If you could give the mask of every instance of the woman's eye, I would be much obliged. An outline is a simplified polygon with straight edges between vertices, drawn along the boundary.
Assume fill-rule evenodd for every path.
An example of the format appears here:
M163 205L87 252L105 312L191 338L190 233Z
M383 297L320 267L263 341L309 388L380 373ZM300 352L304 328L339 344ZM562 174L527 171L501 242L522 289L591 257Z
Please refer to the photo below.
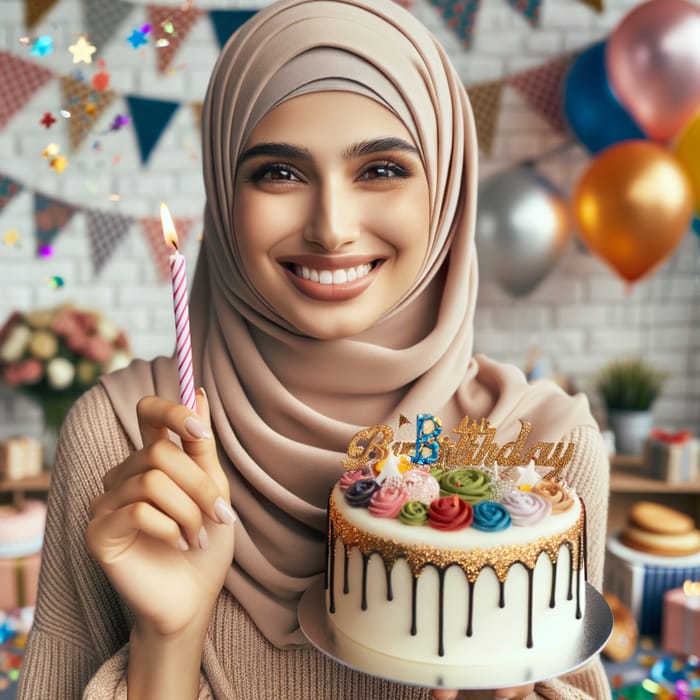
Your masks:
M300 181L301 179L291 167L283 164L266 164L255 170L251 177L254 182L275 180L288 181Z
M373 164L366 168L359 178L360 180L383 179L388 179L397 177L404 178L409 176L409 171L403 167L395 163L386 162L386 163Z

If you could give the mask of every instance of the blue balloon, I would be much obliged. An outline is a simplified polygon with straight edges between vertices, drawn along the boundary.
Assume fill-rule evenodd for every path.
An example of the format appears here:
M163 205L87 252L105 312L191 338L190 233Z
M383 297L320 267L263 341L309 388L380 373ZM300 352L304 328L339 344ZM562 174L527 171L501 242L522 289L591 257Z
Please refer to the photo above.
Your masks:
M572 130L584 146L592 153L598 153L613 144L623 141L637 139L647 139L645 134L620 103L614 94L608 81L605 63L606 40L593 45L578 56L567 75L564 90L564 114Z

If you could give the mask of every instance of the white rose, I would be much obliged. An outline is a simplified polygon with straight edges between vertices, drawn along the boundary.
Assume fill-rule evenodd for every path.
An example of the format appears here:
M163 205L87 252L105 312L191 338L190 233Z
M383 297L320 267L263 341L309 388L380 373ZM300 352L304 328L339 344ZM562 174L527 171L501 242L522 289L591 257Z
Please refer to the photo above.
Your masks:
M60 357L56 357L49 361L46 368L47 378L49 385L56 390L60 390L69 386L73 381L75 374L75 369L72 363L67 359Z
M105 340L112 343L119 335L119 329L113 321L101 316L97 322L97 334Z
M104 373L109 373L125 367L129 364L132 358L130 354L122 350L117 350L109 361L104 368Z
M29 328L24 325L16 325L10 332L5 341L0 349L0 358L3 362L12 363L16 362L21 359L27 347L27 345L32 334Z

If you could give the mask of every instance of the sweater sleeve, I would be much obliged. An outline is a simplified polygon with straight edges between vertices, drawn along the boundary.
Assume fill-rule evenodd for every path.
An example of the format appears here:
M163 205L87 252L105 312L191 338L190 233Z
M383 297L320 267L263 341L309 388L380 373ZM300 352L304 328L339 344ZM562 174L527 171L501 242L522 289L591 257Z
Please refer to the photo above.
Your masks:
M128 640L133 617L86 548L84 534L89 519L88 510L90 501L102 491L102 476L129 454L130 447L102 388L97 385L78 400L67 417L61 430L48 499L48 512L34 623L28 640L18 691L18 700L32 700L49 697L53 700L126 700L126 673L128 658ZM206 681L201 676L198 700L210 700L213 696Z

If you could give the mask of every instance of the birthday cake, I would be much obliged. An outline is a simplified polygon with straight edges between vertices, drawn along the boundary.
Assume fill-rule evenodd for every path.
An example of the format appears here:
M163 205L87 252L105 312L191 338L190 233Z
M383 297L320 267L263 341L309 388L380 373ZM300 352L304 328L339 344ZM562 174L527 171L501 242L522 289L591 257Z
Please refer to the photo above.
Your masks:
M518 439L501 447L494 442L495 430L486 422L466 419L453 431L461 436L458 443L443 435L439 418L423 413L417 417L416 442L395 441L390 426L375 426L359 432L349 445L344 474L330 492L328 515L328 555L325 584L327 612L331 627L363 649L420 663L479 666L559 653L581 639L585 609L585 510L580 498L563 482L562 471L573 455L574 444L536 443L522 454L531 426L524 420Z

